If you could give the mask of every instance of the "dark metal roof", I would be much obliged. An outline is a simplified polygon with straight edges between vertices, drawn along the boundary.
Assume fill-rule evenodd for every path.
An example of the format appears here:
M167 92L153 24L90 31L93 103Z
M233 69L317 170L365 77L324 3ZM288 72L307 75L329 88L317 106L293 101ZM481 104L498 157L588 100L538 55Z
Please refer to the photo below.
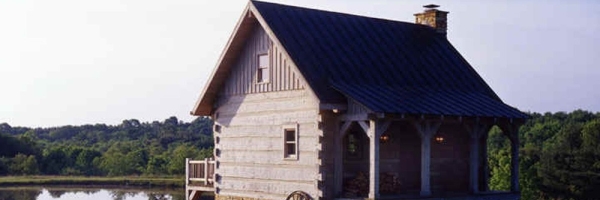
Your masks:
M418 87L409 87L366 85L362 85L339 83L333 83L334 87L361 104L375 112L399 114L449 115L454 116L500 117L513 118L527 118L528 116L516 109L480 93L457 90L424 88Z
M322 103L345 103L346 96L354 99L377 112L448 114L463 114L489 116L522 118L527 116L510 106L505 105L477 73L443 35L438 33L431 27L410 23L290 6L256 1L252 3L289 55ZM407 88L418 88L417 92ZM450 101L457 105L449 105Z

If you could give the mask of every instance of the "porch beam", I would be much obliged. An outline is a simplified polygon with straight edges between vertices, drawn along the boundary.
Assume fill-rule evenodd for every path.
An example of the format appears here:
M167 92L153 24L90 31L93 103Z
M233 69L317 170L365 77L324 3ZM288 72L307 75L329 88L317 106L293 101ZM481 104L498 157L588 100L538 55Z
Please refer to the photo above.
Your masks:
M369 123L368 125L366 121L358 121L358 123L365 133L369 133L368 132L370 128Z
M343 121L365 121L369 119L369 118L368 114L364 113L360 114L345 114L341 116L340 115L340 120Z
M431 166L430 168L431 158L431 142L432 138L435 134L441 125L441 121L425 121L423 120L419 122L413 122L413 124L416 128L421 138L421 187L420 196L429 196L432 194L431 191L430 181L431 177L430 174Z
M347 132L351 126L352 125L352 121L346 121L346 123L345 121L339 130L339 134L335 137L343 138L343 137Z

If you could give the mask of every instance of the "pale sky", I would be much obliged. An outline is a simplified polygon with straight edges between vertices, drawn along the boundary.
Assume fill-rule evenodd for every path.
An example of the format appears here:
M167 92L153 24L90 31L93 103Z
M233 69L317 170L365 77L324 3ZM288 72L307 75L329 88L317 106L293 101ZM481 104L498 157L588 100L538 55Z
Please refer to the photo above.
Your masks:
M102 123L119 124L122 120L135 118L141 121L163 120L171 116L187 121L194 119L189 114L247 2L243 0L216 1L212 0L120 0L85 1L81 0L0 0L0 123L6 122L13 126L43 127ZM449 11L448 39L505 102L524 111L541 112L571 111L577 109L600 112L600 1L591 0L569 1L513 1L375 0L271 0L281 3L395 20L413 22L414 14L423 10L422 5L432 3L441 4L441 10Z

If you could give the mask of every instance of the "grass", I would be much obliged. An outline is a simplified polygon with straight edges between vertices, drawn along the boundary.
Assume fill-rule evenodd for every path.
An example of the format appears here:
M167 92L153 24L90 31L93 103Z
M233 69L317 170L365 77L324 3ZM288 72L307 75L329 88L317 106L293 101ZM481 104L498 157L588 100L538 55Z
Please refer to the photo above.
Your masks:
M163 177L141 176L110 177L98 177L90 176L92 177L80 176L5 176L0 178L0 187L5 186L24 186L47 185L66 185L89 186L121 186L144 187L185 187L185 183L183 176L169 176Z

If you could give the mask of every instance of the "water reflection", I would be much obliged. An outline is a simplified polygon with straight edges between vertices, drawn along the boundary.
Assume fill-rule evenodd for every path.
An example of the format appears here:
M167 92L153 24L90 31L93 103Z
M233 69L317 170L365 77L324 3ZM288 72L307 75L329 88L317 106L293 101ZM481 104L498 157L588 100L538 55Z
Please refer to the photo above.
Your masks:
M185 200L184 189L170 190L159 189L117 188L110 189L102 188L86 188L64 187L17 187L13 188L0 188L0 199L3 200L79 200L83 199L106 200ZM211 200L215 198L210 194L208 195L203 195L202 200Z

